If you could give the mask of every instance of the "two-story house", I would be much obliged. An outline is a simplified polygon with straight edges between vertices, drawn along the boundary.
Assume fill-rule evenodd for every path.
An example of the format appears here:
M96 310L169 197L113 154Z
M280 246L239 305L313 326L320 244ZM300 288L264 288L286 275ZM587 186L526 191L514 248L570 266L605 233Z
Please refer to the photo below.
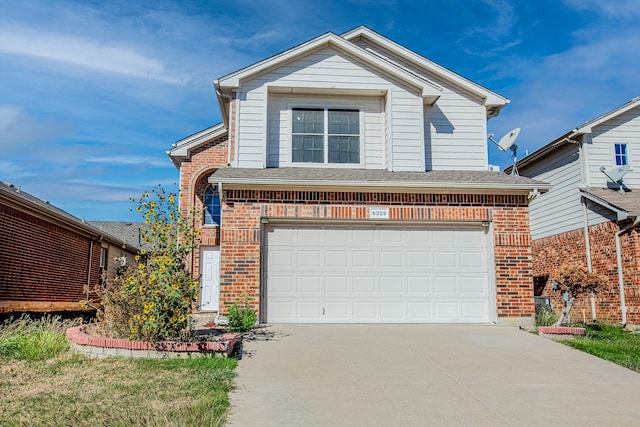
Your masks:
M225 305L247 293L264 323L481 323L532 324L534 311L528 201L550 187L535 180L488 171L487 124L509 101L363 26L341 35L328 33L214 81L223 122L177 142L168 153L180 173L181 209L203 209L198 225L202 231L202 246L191 261L194 274L202 276L201 311L225 311Z
M519 161L518 168L521 175L545 181L553 185L553 189L530 204L534 257L534 275L539 283L535 292L555 297L556 304L561 304L560 297L546 281L549 274L562 264L580 264L595 272L609 275L611 289L592 298L573 312L582 321L581 308L585 311L585 318L640 325L640 240L637 227L640 218L640 98L635 98L627 103L564 134Z

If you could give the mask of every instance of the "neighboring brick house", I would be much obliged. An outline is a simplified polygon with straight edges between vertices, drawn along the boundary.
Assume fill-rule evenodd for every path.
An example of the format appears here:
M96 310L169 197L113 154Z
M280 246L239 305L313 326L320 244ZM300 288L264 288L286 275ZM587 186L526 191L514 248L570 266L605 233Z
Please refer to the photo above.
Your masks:
M538 283L537 293L551 296L557 309L562 303L561 298L546 281L548 275L562 264L581 264L590 270L610 276L611 289L583 302L573 313L574 319L583 320L583 312L587 320L595 319L626 324L640 325L640 237L636 226L640 215L640 106L640 98L635 98L627 103L562 135L519 161L518 168L521 175L542 180L553 185L553 190L531 202L531 230L533 238L534 262L533 273ZM612 170L625 166L630 169L622 179L622 192L619 192L621 185L613 181Z
M21 312L77 311L82 309L81 301L94 298L93 294L86 291L97 285L104 271L112 278L116 271L116 259L124 257L131 263L138 249L94 227L43 200L33 196L10 184L0 182L0 313Z
M340 36L329 33L214 81L224 122L177 142L168 153L180 173L181 209L185 214L194 208L205 213L195 221L202 231L202 245L190 262L196 276L202 274L201 311L225 312L226 305L247 294L264 323L472 323L532 324L534 313L531 242L528 213L529 199L550 187L540 181L488 171L487 119L496 116L509 101L362 26Z

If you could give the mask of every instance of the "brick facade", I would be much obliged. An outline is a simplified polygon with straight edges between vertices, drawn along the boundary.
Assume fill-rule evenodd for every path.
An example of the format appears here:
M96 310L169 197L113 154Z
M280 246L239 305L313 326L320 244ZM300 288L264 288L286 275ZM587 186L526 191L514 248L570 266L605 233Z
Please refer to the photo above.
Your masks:
M243 294L249 293L255 310L259 310L262 218L275 219L312 219L317 221L340 220L367 221L369 207L390 206L390 219L407 223L428 221L432 223L458 221L492 221L493 225L497 315L504 320L534 317L533 286L531 273L532 257L527 202L524 196L371 193L297 191L225 190L222 208L221 257L221 311L226 303L230 303Z
M615 235L626 223L607 222L589 227L590 245L593 272L608 275L610 285L608 290L595 296L596 319L604 322L617 323L621 322L620 296L616 258ZM534 270L533 276L546 276L563 264L579 264L587 267L586 247L583 230L579 229L533 241ZM640 325L640 282L638 277L640 250L640 238L637 230L632 230L620 236L627 323L633 325ZM578 302L572 312L573 320L583 321L583 310L588 321L592 319L592 311L590 299L588 297ZM560 295L553 291L551 283L546 284L543 295L551 297L552 305L556 310L560 310L563 303Z
M101 244L90 237L4 204L0 204L0 312L17 311L55 311L80 309L79 302L86 298L85 285L95 286L98 282Z

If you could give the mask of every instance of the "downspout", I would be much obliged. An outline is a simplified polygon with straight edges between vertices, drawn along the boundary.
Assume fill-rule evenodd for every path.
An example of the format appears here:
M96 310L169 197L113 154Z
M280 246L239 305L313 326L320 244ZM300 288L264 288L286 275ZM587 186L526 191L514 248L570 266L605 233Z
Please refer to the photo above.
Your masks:
M624 286L622 266L621 253L620 236L626 232L633 228L640 223L640 217L636 216L633 222L625 227L618 231L615 236L616 250L616 254L618 274L618 280L620 296L621 320L621 325L626 325L626 312L624 290Z
M585 197L581 197L581 201L583 208L583 220L584 222L583 231L585 242L585 248L587 263L588 272L592 272L592 260L590 246L590 237L588 227L588 201ZM593 292L591 292L590 297L591 306L592 314L592 320L595 321L596 319L596 313L595 296Z
M231 111L233 98L229 95L221 92L219 82L218 80L214 80L213 83L215 91L218 96L219 105L221 112L223 123L230 133L229 122L229 114ZM228 160L227 164L230 165L231 163L231 146L230 135L227 149L228 153ZM223 97L228 99L229 103L229 113L228 113L222 100Z

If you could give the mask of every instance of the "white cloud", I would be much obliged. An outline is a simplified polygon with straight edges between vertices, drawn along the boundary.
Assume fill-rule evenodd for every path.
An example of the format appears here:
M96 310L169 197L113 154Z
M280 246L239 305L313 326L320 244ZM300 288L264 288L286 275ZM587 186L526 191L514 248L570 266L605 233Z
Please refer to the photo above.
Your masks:
M564 0L565 3L578 10L586 10L598 13L598 14L612 18L635 19L640 16L640 0L618 0L614 1L598 0Z
M110 165L139 165L161 167L166 167L170 165L170 162L168 158L162 160L157 158L129 155L118 155L114 156L92 156L84 159L85 162L94 163L100 163Z
M104 72L160 81L173 84L185 84L187 79L168 73L166 64L159 60L140 53L130 48L108 43L97 39L84 38L65 34L37 31L33 29L20 26L0 28L0 51L9 54L25 56L93 69Z

